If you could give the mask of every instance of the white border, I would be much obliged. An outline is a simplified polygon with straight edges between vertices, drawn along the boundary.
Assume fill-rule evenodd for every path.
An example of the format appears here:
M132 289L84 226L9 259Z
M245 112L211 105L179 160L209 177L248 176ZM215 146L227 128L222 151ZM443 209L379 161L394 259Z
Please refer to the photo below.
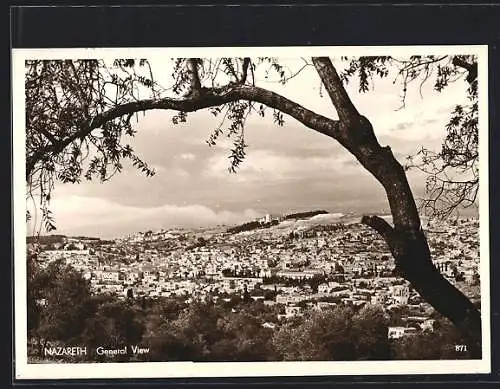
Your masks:
M314 47L188 48L130 48L126 49L104 48L56 49L13 49L12 58L13 102L13 195L14 218L15 340L15 379L68 379L218 377L294 376L329 375L443 374L491 373L490 316L489 218L488 193L488 121L488 46L458 46L424 46ZM401 361L297 362L209 363L174 362L156 363L150 362L138 363L64 364L27 364L26 262L25 142L24 81L24 60L30 58L44 59L79 58L147 58L153 60L157 56L181 57L252 56L296 57L298 52L303 56L340 55L345 56L368 55L387 55L474 54L479 56L479 148L481 157L480 166L480 263L482 320L483 330L483 358L478 360Z

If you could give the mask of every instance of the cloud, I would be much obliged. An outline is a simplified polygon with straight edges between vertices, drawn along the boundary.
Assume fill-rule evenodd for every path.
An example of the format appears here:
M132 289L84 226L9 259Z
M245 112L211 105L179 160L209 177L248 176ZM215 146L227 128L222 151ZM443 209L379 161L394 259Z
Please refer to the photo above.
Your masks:
M321 155L315 156L310 154L306 156L297 155L293 156L280 154L273 151L274 150L253 150L249 151L247 156L241 164L237 174L229 175L227 171L230 164L228 160L218 157L214 157L209 160L204 173L209 177L223 178L242 182L267 180L271 181L290 180L300 179L306 177L313 178L319 176L330 175L334 172L340 176L345 172L343 168L343 157L334 155L329 156Z
M230 225L253 219L261 216L261 214L252 209L245 209L239 212L233 212L225 210L215 211L209 207L197 204L185 205L166 204L156 207L142 208L118 204L104 199L73 195L66 197L60 198L53 202L52 211L56 220L56 224L62 228L59 232L74 235L79 234L104 237L115 237L119 235L149 229L171 228L172 226L191 227L201 227L217 225Z
M179 158L185 160L191 161L196 159L196 155L195 155L192 153L184 153L180 155L179 154Z
M403 122L398 124L392 129L395 131L401 131L409 129L414 124L410 122Z

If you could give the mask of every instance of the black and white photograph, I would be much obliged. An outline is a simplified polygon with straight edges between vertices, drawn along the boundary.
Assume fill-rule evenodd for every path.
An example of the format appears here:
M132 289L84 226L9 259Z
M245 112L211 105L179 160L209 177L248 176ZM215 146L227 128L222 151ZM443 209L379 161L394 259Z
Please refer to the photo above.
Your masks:
M488 192L488 70L486 46L362 46L358 47L289 47L85 49L13 49L13 72L16 377L21 378L69 378L259 376L464 373L490 372Z

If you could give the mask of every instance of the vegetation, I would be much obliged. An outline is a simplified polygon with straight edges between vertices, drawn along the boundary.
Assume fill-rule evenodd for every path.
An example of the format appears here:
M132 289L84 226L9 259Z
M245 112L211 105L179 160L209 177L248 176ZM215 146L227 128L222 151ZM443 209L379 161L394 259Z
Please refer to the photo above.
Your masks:
M226 232L233 233L237 233L247 231L249 231L261 228L268 228L279 223L277 220L272 220L271 222L265 223L267 222L253 221L247 222L237 226L229 228Z
M270 306L236 295L216 300L198 301L188 304L180 297L152 299L120 299L110 296L94 296L89 293L88 285L79 273L59 262L54 262L46 270L30 264L30 292L28 296L28 336L34 346L29 351L30 357L49 358L43 355L44 347L60 345L87 345L87 356L69 358L72 362L178 361L270 361L293 360L358 360L464 358L471 354L456 352L453 346L462 342L460 335L453 326L441 320L436 327L436 332L391 342L387 336L390 319L378 306L366 306L360 309L338 305L323 311L305 311L306 315L278 321L277 315L283 313L283 305ZM138 344L149 349L149 353L140 356L130 353L113 357L97 355L94 349L99 346L113 348ZM276 326L263 326L266 322ZM68 357L59 357L67 361Z
M295 219L308 218L322 214L328 214L328 212L323 210L317 210L315 211L308 211L304 212L287 214L284 218L286 220L291 219Z
M27 236L26 240L28 244L31 243L37 243L43 245L48 245L56 243L64 243L67 241L67 237L64 235L60 235L52 234L54 235L38 236Z

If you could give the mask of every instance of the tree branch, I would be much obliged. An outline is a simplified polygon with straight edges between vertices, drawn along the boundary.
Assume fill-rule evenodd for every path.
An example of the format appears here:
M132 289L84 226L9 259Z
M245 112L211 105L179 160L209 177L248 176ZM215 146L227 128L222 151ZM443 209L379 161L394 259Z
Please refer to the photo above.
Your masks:
M248 68L251 62L250 58L249 57L245 57L243 61L242 70L242 75L239 82L240 84L244 84L246 81L248 72Z
M339 116L341 125L339 131L340 137L336 138L383 186L386 191L396 230L402 228L419 232L420 222L417 208L403 168L395 158L390 148L380 146L369 120L358 113L347 93L330 59L325 57L314 57L312 60Z
M375 215L371 215L369 216L363 216L361 220L362 223L372 228L378 232L388 243L392 241L394 237L394 229L387 221L380 217Z
M190 79L191 89L190 94L194 95L195 96L199 96L201 93L201 84L199 76L198 67L200 60L197 58L189 58L187 61L188 75L189 73Z
M247 85L235 85L231 84L220 88L208 88L203 90L203 94L191 96L181 99L173 98L151 99L142 100L118 105L101 114L94 117L90 120L83 122L78 131L54 144L42 148L26 159L26 178L30 175L35 165L47 154L57 154L74 141L87 136L94 130L101 127L105 123L125 115L138 112L157 109L172 110L186 112L191 112L210 107L217 106L236 101L243 100L259 102L271 108L277 109L289 115L308 127L328 136L335 138L339 138L339 122L318 114L274 92L258 87Z
M41 126L37 129L53 144L57 144L57 143L59 140L48 131L42 126Z
M454 56L452 60L453 65L461 67L468 71L471 71L474 65L464 60L458 56Z
M313 57L312 61L322 81L324 86L328 93L341 121L348 123L352 123L353 119L359 117L359 113L350 99L346 91L338 74L331 61L328 57Z
M452 64L456 66L461 67L467 71L468 75L466 79L469 84L473 83L477 78L477 63L470 63L464 60L458 56L454 56L452 62Z

